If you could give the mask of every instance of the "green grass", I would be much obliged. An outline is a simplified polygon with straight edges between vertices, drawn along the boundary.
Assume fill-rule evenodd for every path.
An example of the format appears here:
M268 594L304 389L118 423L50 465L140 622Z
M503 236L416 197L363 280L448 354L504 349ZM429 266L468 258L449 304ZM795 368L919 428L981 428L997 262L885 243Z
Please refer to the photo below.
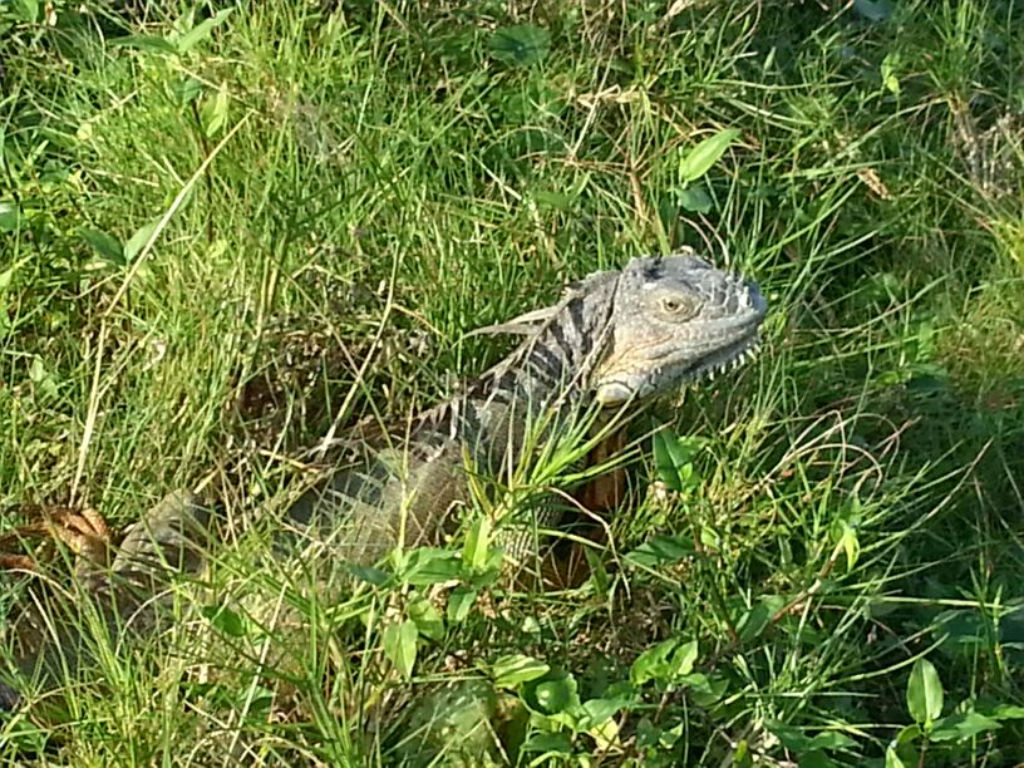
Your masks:
M25 0L0 8L6 73L0 108L0 499L7 528L25 503L88 503L122 526L172 489L218 478L233 523L279 505L294 467L280 457L370 415L393 420L434 402L508 351L506 342L461 334L550 302L565 282L638 255L688 245L757 279L771 302L760 359L659 409L678 434L704 440L686 466L700 478L677 493L662 492L641 423L628 503L610 521L610 545L594 552L594 577L576 591L511 590L477 568L477 599L462 616L451 590L405 584L369 587L320 605L273 565L254 566L260 526L219 557L204 589L181 591L182 623L158 643L108 654L58 695L62 717L22 712L0 721L0 757L14 765L453 764L518 759L520 765L1007 765L1024 760L1021 679L1024 645L1024 185L1021 9L1002 1L856 3L861 10L826 12L816 3L342 3L244 3L182 54L152 43L187 31L220 8L153 3L146 12L79 14L77 3L55 2L56 26ZM913 721L905 693L918 657L934 663L958 737L932 741L910 733L885 763L888 745ZM692 213L677 206L679 158L698 141L726 127L743 135L701 182L711 207ZM493 30L529 23L549 31L549 47L519 63L493 48ZM293 602L299 629L272 630L271 617L195 610L238 603L254 606ZM494 689L495 660L520 653L552 671ZM391 663L403 619L416 620L418 653L408 680ZM611 721L557 702L575 686L582 701L604 700ZM436 697L448 682L463 681L464 707ZM21 582L3 578L0 609L24 593ZM508 497L532 504L531 482ZM472 550L472 527L451 543ZM449 730L417 731L447 716Z

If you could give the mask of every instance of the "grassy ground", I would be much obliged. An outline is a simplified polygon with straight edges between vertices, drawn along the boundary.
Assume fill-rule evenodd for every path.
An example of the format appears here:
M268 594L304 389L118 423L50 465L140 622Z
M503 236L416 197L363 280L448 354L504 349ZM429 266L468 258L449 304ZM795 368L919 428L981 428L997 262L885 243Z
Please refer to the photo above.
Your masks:
M440 613L419 599L430 587L388 584L312 614L286 658L265 657L267 632L217 607L246 592L273 604L281 592L243 553L225 556L187 622L143 653L111 655L64 694L60 718L23 712L0 721L0 757L15 765L456 764L675 765L1010 765L1024 760L1024 528L1024 287L1022 10L999 0L860 2L833 12L811 2L324 3L244 3L220 18L221 5L134 4L119 15L23 0L0 7L5 75L0 111L0 500L9 526L23 503L87 503L124 525L174 487L199 484L216 467L230 467L236 499L272 501L293 468L278 457L371 413L393 419L436 400L507 351L500 342L460 334L551 301L563 282L641 254L687 244L758 279L772 306L760 360L661 409L681 437L704 440L686 468L700 478L676 495L658 492L648 439L634 465L632 492L586 585L565 592L512 591L481 577L471 606L468 588L433 590ZM743 135L698 185L681 190L678 161L697 141L727 127ZM10 604L22 587L5 577L0 594ZM430 698L452 681L464 682L448 699Z

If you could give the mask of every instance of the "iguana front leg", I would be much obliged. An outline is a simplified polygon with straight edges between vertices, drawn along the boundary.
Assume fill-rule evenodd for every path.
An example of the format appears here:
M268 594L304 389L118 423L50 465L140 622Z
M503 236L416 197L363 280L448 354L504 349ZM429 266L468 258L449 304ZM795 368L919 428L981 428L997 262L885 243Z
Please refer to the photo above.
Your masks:
M43 561L49 558L39 551L32 555L4 551L19 542L29 539L42 539L51 543L57 541L68 547L76 559L74 575L78 578L91 576L99 569L105 568L110 563L111 545L111 531L104 518L91 507L76 511L64 506L40 510L40 519L19 527L0 538L0 569L38 572Z
M168 495L127 530L119 548L114 551L108 525L95 511L49 510L43 520L36 521L5 536L4 540L21 541L27 537L63 541L77 556L71 590L49 590L44 582L35 600L27 602L3 630L4 641L10 643L12 671L29 678L40 672L51 684L59 681L87 658L92 658L93 642L86 634L97 629L112 639L127 631L137 634L152 631L164 615L170 599L168 587L177 577L195 575L203 566L209 538L210 511L189 491L178 491ZM5 564L38 573L45 557L12 554L6 557ZM19 696L0 680L0 709L13 707ZM87 614L99 619L98 626L82 620Z
M541 565L542 584L549 589L574 589L582 585L590 575L591 571L586 555L587 548L607 544L608 532L604 519L624 502L626 488L626 468L620 464L591 478L573 492L572 496L577 506L576 512L569 514L579 537L593 543L588 544L576 539L566 539L547 549L542 558ZM585 467L599 467L623 452L627 443L627 430L625 426L613 430L589 452L585 461Z
M577 494L577 498L586 509L595 512L610 512L619 507L625 497L626 479L626 471L624 466L618 465L588 481ZM623 453L627 443L626 427L622 427L614 431L603 440L588 454L586 462L588 466L600 465Z

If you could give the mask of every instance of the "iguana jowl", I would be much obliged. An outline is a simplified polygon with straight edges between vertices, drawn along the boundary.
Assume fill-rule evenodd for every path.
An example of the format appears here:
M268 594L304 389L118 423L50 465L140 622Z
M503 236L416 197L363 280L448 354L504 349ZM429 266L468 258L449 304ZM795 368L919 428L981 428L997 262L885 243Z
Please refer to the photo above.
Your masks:
M539 420L563 429L591 403L607 407L628 406L669 391L684 383L741 361L757 342L758 330L765 314L765 302L755 284L723 272L687 252L671 256L633 259L622 271L598 272L569 287L558 304L481 331L522 333L526 338L515 351L459 395L395 429L363 434L353 445L357 453L303 493L288 512L286 524L317 540L333 559L370 563L401 541L407 546L438 543L452 508L467 499L466 457L477 471L497 474L519 458L529 426ZM93 578L101 612L110 624L149 627L160 601L154 597L177 572L195 572L201 565L207 514L192 495L178 491L131 527L105 578ZM23 619L24 631L14 630L19 667L28 672L42 652L42 647L60 639Z

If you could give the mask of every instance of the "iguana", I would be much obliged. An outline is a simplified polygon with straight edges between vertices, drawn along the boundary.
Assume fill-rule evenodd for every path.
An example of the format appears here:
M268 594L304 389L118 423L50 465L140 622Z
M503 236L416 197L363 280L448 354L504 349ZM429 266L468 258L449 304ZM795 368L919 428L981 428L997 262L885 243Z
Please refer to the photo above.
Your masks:
M521 333L526 339L507 357L455 397L392 429L363 429L346 442L342 458L300 494L283 519L281 527L294 531L286 549L294 553L296 540L312 540L335 561L371 564L400 542L406 547L440 543L453 522L454 511L468 499L470 471L492 476L509 472L534 440L537 425L548 434L568 430L587 408L626 410L690 381L740 363L755 346L767 306L756 284L714 268L688 250L671 256L636 258L620 271L599 271L568 287L557 304L475 332ZM112 629L123 624L146 630L152 623L159 597L176 574L198 572L208 545L209 514L193 493L175 492L133 526L108 564L86 566L81 576L97 599L101 619ZM14 634L18 666L28 672L46 643L66 636L52 625L39 627L41 613L30 611Z

